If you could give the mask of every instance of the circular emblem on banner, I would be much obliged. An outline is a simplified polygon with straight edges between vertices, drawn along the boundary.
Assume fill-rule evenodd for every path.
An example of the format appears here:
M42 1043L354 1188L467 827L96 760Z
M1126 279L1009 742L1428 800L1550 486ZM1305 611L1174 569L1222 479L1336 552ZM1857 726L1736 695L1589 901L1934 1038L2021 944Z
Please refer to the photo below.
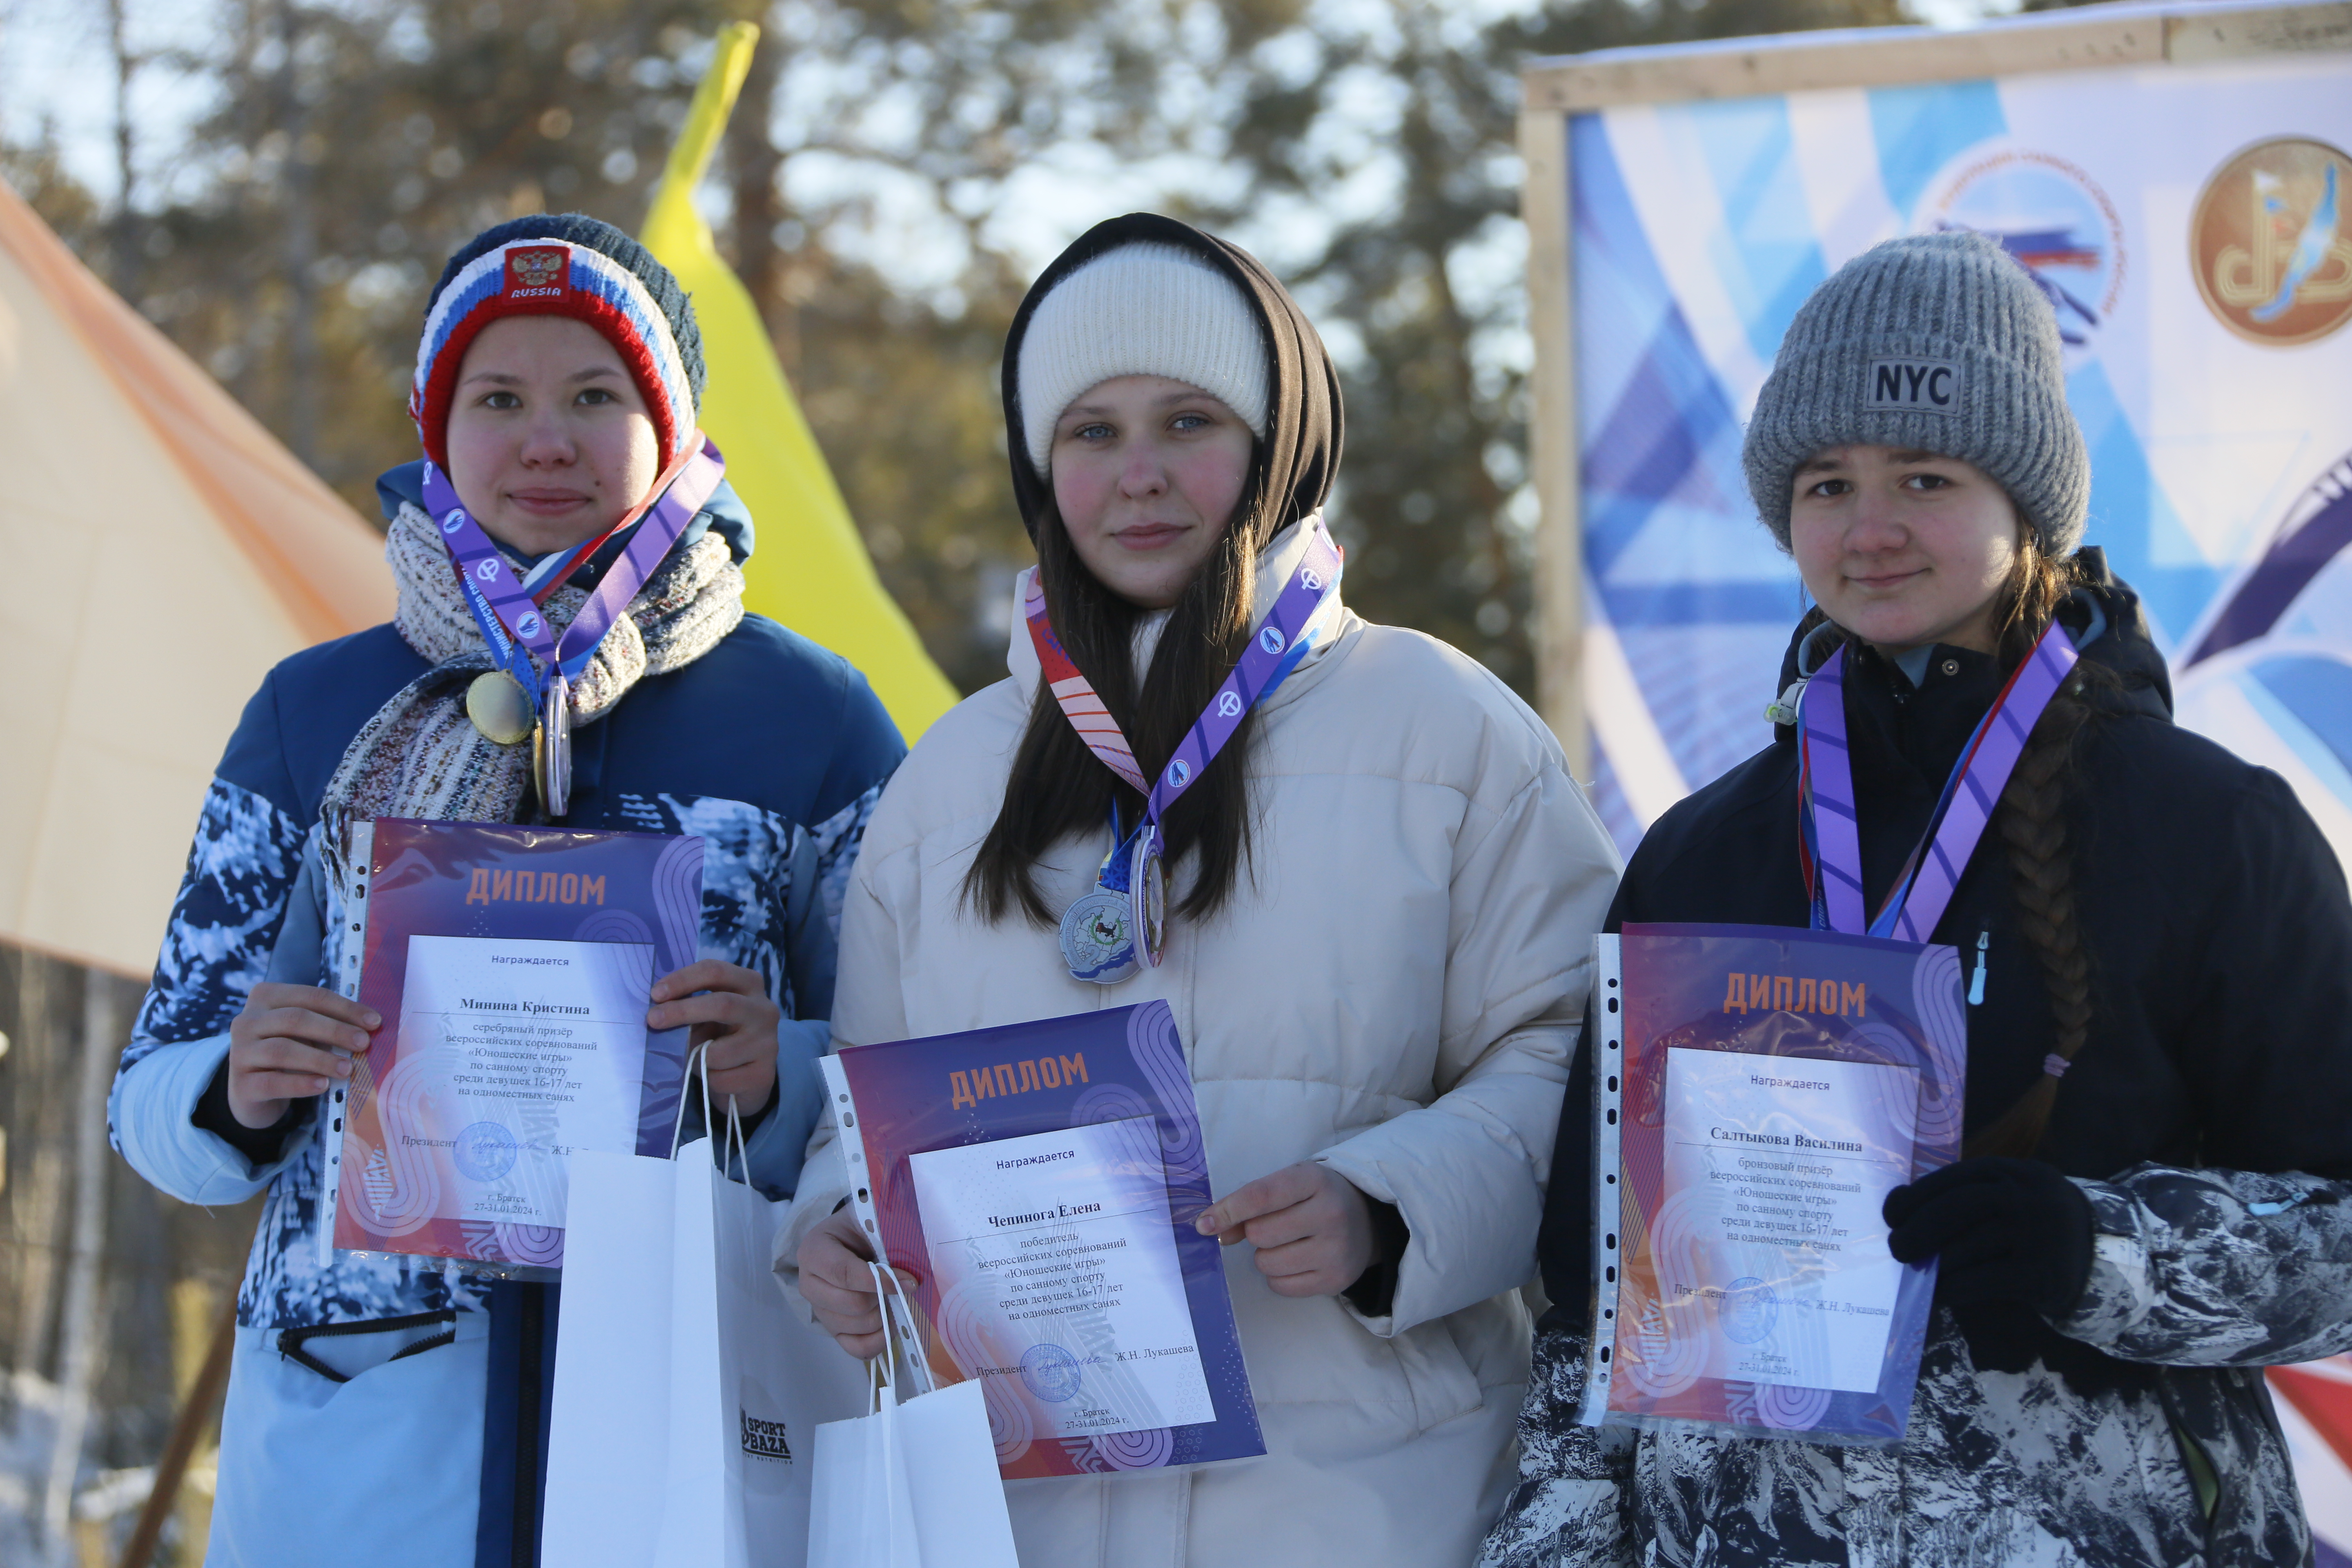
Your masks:
M517 619L516 629L520 634L527 637L536 637L541 629L541 622L537 613L527 611Z
M2124 228L2114 203L2083 169L2069 161L2034 149L1996 142L1973 147L1951 162L1930 184L1913 220L1915 233L1969 229L1992 238L2027 270L2053 307L2070 366L2094 354L2098 335L2116 310L2128 273Z
M453 508L445 517L441 525L444 531L451 533L457 531L462 525L466 515L461 508Z
M2234 333L2256 343L2284 347L2311 342L2334 333L2352 320L2352 155L2326 142L2300 138L2276 138L2247 147L2224 163L2206 182L2193 211L2189 236L2190 263L2200 295L2212 313Z
M477 569L477 576L485 582L495 581L499 571L497 559L485 559Z
M1261 632L1259 639L1266 653L1280 656L1286 645L1285 636L1278 627L1267 626Z
M1192 776L1192 770L1188 763L1180 758L1172 761L1167 771L1168 782L1172 788L1181 789L1188 784Z
M1243 702L1237 692L1227 690L1219 699L1217 710L1223 718L1238 718L1243 711Z

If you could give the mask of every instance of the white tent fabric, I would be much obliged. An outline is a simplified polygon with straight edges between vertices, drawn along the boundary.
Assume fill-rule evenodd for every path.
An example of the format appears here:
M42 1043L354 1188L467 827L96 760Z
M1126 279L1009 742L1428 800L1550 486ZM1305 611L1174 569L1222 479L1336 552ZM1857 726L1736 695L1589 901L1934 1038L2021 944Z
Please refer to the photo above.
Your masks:
M0 642L9 664L0 686L0 940L137 977L152 968L207 781L244 704L272 664L301 647L386 619L394 596L378 535L189 359L89 272L17 195L0 184Z

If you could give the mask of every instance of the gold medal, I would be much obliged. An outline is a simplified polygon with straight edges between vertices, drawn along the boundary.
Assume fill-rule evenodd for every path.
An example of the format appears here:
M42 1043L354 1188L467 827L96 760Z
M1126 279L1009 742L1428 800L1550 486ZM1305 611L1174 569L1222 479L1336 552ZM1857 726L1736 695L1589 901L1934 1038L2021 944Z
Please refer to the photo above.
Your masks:
M529 697L509 674L494 670L478 675L467 689L466 700L467 713L478 732L496 744L513 745L530 738L537 725Z

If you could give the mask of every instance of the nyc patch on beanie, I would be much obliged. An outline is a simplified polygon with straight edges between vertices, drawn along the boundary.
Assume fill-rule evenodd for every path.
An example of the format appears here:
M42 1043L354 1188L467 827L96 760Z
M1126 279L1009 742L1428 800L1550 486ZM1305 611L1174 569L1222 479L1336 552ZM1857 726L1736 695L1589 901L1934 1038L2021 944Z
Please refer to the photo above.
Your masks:
M457 376L468 345L490 321L516 315L560 315L583 321L614 344L648 407L665 468L697 426L705 372L698 330L690 301L670 271L625 232L583 214L527 216L486 230L454 255L432 294L417 357L409 408L427 458L446 469L446 431Z
M2026 269L1984 235L1954 231L1888 240L1848 262L1808 298L1787 331L1747 433L1742 460L1754 504L1783 549L1790 548L1791 489L1798 468L1823 450L1846 445L1876 445L1959 458L1985 472L2004 489L2046 555L2063 558L2081 543L2087 508L2091 473L2085 446L2066 400L2062 342L2053 307Z

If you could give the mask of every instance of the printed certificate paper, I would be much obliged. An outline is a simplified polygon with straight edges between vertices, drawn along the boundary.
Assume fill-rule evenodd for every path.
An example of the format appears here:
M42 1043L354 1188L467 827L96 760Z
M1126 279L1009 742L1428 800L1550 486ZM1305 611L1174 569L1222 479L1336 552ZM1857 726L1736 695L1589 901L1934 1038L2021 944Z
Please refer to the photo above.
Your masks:
M1174 1246L1164 1171L1151 1119L1140 1118L912 1155L910 1161L930 1259L943 1297L973 1300L992 1320L983 1333L998 1352L996 1362L975 1369L982 1378L1016 1378L1044 1408L1055 1437L1148 1430L1214 1419Z
M337 1249L446 1257L499 1272L551 1271L562 1266L570 1156L577 1149L667 1156L681 1089L687 1030L646 1030L651 982L692 962L698 953L703 843L699 838L498 825L383 819L354 825L338 877L341 950L332 961L342 987L384 1018L345 1091L328 1096L326 1199L336 1215L328 1243Z
M1803 930L1745 926L1633 925L1599 941L1597 1028L1591 1048L1592 1334L1580 1419L1588 1424L1706 1425L1824 1443L1891 1446L1903 1438L1930 1312L1935 1266L1902 1266L1888 1253L1881 1207L1888 1192L1958 1157L1964 1105L1966 1014L1955 950Z
M1918 1073L1909 1067L1668 1048L1664 1205L1683 1205L1690 1216L1689 1247L1661 1261L1661 1300L1704 1305L1716 1320L1702 1375L1861 1393L1877 1389L1903 1267L1887 1252L1881 1207L1888 1191L1909 1181Z
M406 987L402 1001L403 1061L378 1090L387 1163L411 1169L436 1217L562 1226L569 1156L576 1147L627 1154L635 1149L654 949L649 945L418 935L409 937Z
M1193 1226L1211 1200L1206 1153L1181 1039L1165 1002L954 1035L845 1048L819 1063L852 1181L851 1212L890 1264L915 1281L895 1328L918 1383L982 1384L1002 1474L1008 1479L1105 1473L1258 1456L1265 1452L1234 1323L1220 1247Z

